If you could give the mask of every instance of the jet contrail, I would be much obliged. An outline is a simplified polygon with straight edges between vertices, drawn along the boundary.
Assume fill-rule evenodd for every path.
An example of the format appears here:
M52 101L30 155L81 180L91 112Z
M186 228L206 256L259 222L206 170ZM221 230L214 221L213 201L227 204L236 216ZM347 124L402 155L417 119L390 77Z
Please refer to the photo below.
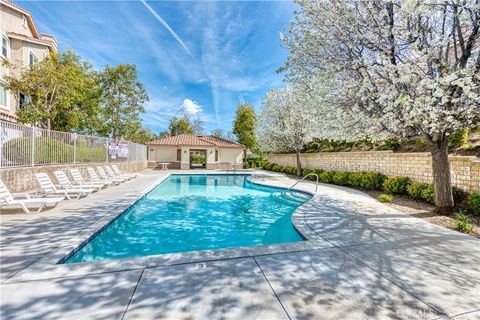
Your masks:
M140 0L140 1L154 16L170 33L192 58L196 61L197 61L189 49L179 36L176 33L160 15L144 0Z

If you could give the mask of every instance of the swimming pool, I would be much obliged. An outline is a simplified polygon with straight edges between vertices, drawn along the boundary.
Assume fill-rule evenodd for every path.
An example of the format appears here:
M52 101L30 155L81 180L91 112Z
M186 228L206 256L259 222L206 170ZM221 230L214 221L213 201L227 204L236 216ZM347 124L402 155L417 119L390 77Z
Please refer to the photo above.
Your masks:
M273 188L250 183L247 179L248 175L171 175L122 214L69 258L65 263L72 263L192 251L262 245L299 241L303 240L292 225L291 216L295 209L311 197L303 193L287 199L281 196L282 189Z

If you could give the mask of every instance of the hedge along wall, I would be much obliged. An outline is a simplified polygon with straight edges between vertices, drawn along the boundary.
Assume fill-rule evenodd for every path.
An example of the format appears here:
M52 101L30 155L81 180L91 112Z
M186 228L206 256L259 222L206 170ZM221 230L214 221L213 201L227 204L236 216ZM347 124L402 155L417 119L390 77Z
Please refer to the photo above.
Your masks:
M55 178L53 172L57 170L63 170L71 180L72 179L69 172L69 168L78 168L84 178L87 178L86 168L91 167L95 168L98 166L103 166L107 164L104 162L100 162L96 163L66 164L54 165L50 165L30 167L21 167L1 169L0 174L2 181L6 184L10 191L14 193L19 192L27 192L36 190L38 187L34 174L40 172L44 172L48 174L54 183L57 183ZM121 170L129 172L133 172L143 170L147 168L147 160L143 161L115 162L120 169Z
M305 168L320 169L332 171L366 171L379 172L389 176L406 176L415 181L426 183L433 183L431 153L394 153L391 151L370 151L368 152L340 152L306 153L301 155L302 166ZM453 185L467 192L476 192L480 191L480 158L473 156L450 156L452 180ZM285 166L296 166L295 154L273 154L268 157L269 162Z

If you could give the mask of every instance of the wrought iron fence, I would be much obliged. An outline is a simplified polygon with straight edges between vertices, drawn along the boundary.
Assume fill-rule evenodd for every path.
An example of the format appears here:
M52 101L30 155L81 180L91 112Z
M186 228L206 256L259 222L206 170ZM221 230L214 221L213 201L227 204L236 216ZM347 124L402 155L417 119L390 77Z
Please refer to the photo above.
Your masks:
M138 161L147 159L147 146L127 141L114 140L102 137L55 131L14 123L4 121L0 121L0 168L60 164L98 162L115 162Z

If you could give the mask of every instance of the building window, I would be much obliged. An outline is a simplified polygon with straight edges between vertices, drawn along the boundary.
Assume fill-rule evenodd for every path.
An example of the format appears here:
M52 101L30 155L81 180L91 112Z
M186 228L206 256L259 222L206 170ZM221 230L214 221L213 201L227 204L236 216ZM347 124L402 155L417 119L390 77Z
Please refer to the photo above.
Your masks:
M26 105L30 103L30 97L20 92L19 94L18 107L19 110L23 109L27 106Z
M1 53L4 58L9 58L10 49L9 42L9 38L4 35L2 35L2 44Z
M181 161L181 149L177 149L177 161Z
M215 162L218 162L218 150L215 150Z
M25 16L23 14L22 19L22 24L26 29L27 27L27 20Z
M8 92L7 90L1 82L0 83L0 106L7 107L8 107Z
M38 62L38 58L34 55L32 51L30 51L29 56L29 64L30 66L33 65Z

